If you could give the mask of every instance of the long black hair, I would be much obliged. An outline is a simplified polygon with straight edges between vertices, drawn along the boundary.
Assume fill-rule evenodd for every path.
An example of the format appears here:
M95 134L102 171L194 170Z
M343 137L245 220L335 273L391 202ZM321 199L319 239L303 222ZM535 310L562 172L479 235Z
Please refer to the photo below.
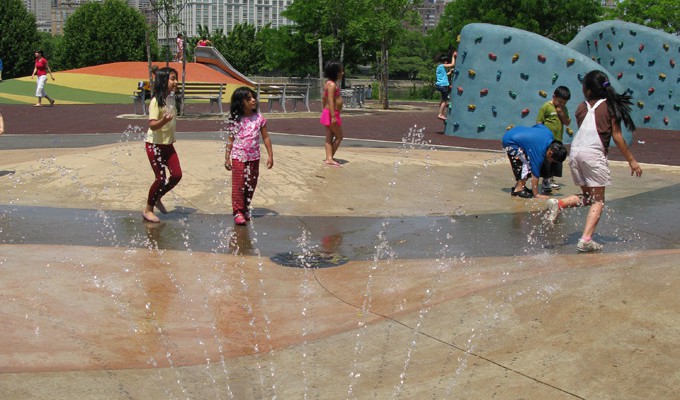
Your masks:
M230 115L229 120L233 122L238 122L245 115L244 100L248 99L248 97L257 98L256 93L249 87L244 86L236 89L233 93L231 97Z
M166 104L165 98L168 96L168 84L170 75L174 73L176 77L178 75L177 71L173 68L168 67L164 67L156 70L155 75L154 87L153 89L152 98L155 98L159 107L164 107Z
M327 63L324 70L324 74L326 78L334 82L336 82L340 73L343 69L342 63L336 60L332 60Z
M630 95L617 93L611 84L607 75L603 72L599 70L593 70L586 74L583 80L583 87L589 92L585 93L589 100L602 99L606 99L608 108L610 113L619 124L622 121L629 130L634 131L635 125L631 116L631 107L632 103Z

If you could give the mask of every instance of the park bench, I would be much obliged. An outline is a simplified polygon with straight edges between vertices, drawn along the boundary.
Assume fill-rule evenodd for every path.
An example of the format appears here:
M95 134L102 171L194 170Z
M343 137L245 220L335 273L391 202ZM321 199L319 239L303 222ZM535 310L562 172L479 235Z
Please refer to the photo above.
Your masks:
M365 103L366 93L366 85L354 85L350 88L344 89L341 90L341 95L343 99L343 103L344 107L349 108L363 108Z
M218 107L220 114L223 114L222 99L226 85L223 83L213 83L191 82L184 82L184 91L183 96L184 100L210 100L210 111L212 114L214 104ZM182 95L182 84L179 85L178 95Z
M217 104L220 114L223 114L222 99L226 84L221 83L184 82L184 100L209 100L211 114L213 111L213 106ZM137 90L133 94L133 99L135 112L137 115L140 108L143 115L148 113L146 104L151 98L148 81L139 81ZM181 94L182 88L180 83L177 95Z
M258 84L256 91L258 101L268 103L268 111L271 112L273 104L278 103L285 113L287 112L286 105L287 100L293 103L293 110L297 112L297 103L302 102L308 110L306 111L311 111L309 105L309 84L292 84L276 83L274 84Z

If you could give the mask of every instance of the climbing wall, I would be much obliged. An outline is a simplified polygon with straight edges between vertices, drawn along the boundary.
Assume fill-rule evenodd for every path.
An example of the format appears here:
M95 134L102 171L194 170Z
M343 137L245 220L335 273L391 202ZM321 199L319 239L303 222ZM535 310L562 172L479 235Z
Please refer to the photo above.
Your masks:
M627 91L632 94L634 105L632 112L636 126L659 129L680 130L680 75L674 63L680 60L680 38L638 25L616 21L606 21L586 27L567 47L536 34L508 27L486 24L468 24L461 31L455 70L453 76L452 102L444 134L470 138L500 139L509 125L534 125L538 110L544 102L550 100L556 87L561 85L569 88L572 96L567 105L572 121L571 129L577 130L573 114L579 102L584 101L581 82L587 72L598 68L609 75L613 87L620 93ZM623 127L626 141L631 142L632 134ZM564 141L569 144L571 136L564 134Z
M610 78L619 82L624 90L633 96L633 118L636 126L655 129L680 130L680 66L675 66L680 60L680 37L639 25L620 21L605 21L585 27L567 46L589 57L600 65Z

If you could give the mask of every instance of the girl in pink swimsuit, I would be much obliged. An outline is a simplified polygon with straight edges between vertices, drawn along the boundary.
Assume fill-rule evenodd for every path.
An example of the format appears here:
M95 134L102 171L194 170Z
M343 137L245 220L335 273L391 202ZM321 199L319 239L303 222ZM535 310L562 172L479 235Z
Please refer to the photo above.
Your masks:
M340 117L340 113L343 104L340 89L337 83L344 75L344 67L339 61L330 61L325 68L325 75L328 80L325 85L322 100L323 108L320 120L321 124L325 126L326 133L325 144L325 150L326 156L324 162L328 166L341 167L340 163L333 158L343 138L342 125L342 121Z

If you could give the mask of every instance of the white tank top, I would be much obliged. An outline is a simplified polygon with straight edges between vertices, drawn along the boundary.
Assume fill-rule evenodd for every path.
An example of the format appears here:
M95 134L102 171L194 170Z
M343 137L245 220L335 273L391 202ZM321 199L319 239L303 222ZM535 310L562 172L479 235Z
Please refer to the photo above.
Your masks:
M598 151L606 152L597 130L595 115L595 111L600 105L606 101L606 99L600 99L591 107L587 101L585 103L588 109L587 114L575 135L570 148L600 150Z

